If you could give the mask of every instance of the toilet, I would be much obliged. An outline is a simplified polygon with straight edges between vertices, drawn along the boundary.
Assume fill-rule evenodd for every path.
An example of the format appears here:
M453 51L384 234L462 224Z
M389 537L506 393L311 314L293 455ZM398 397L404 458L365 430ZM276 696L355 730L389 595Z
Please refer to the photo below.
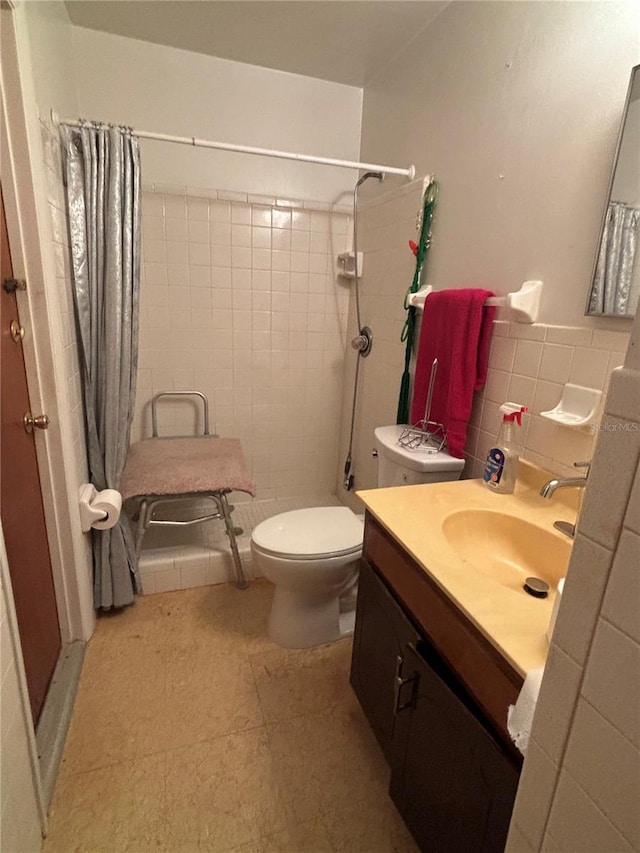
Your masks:
M364 520L346 506L308 508L282 513L257 524L252 534L251 549L258 568L276 586L267 629L271 640L284 648L306 648L331 642L353 633L358 574L362 548ZM404 428L400 425L377 427L374 431L378 463L377 487L431 483L459 479L465 460L452 458L446 451L430 452L425 448L411 449L402 446L397 442Z

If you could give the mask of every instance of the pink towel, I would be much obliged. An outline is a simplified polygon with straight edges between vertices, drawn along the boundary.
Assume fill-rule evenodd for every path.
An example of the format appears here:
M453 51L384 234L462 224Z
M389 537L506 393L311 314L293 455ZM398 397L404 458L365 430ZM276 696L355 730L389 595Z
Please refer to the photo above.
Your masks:
M417 357L411 414L411 423L416 424L424 415L432 362L437 357L439 361L434 389L430 419L445 424L448 451L454 458L463 458L468 422L472 407L474 391L482 388L485 384L488 362L488 355L495 308L484 308L485 298L495 295L490 291L481 289L457 289L431 293L426 300Z

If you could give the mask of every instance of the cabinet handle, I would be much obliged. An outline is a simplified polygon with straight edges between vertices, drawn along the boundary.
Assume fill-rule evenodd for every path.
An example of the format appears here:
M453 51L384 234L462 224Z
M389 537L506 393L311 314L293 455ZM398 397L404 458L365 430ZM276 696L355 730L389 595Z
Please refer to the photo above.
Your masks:
M414 686L417 680L417 676L416 672L411 678L402 678L403 657L399 654L396 659L396 665L394 681L394 716L400 712L412 706L414 698ZM401 694L403 687L410 684L412 686L410 698L406 701L401 703Z

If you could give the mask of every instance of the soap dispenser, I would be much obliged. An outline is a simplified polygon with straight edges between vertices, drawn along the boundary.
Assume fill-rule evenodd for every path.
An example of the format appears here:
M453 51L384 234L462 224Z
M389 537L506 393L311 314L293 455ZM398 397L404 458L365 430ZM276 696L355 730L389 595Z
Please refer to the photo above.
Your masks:
M509 494L514 492L517 471L517 467L522 445L518 435L522 422L522 414L528 411L528 407L515 403L508 402L499 407L504 416L496 444L488 453L485 466L484 481L490 489L498 493Z

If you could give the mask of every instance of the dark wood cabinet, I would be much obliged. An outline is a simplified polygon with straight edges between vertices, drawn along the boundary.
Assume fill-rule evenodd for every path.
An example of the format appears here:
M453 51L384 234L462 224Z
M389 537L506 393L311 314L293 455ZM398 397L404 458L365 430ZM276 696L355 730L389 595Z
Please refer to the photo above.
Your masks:
M399 605L367 562L363 561L359 579L354 642L351 670L351 683L374 733L389 763L391 759L395 720L396 692L403 692L404 686L400 682L404 651L409 645L417 643L421 638Z
M406 650L402 674L414 686L411 704L398 713L396 719L390 794L421 850L438 853L503 853L519 778L519 770L485 726L478 709L433 648L426 641Z
M506 734L506 704L516 699L522 681L411 558L371 516L367 515L362 571L359 586L350 681L391 767L390 794L422 851L440 853L501 853L504 848L522 761Z

